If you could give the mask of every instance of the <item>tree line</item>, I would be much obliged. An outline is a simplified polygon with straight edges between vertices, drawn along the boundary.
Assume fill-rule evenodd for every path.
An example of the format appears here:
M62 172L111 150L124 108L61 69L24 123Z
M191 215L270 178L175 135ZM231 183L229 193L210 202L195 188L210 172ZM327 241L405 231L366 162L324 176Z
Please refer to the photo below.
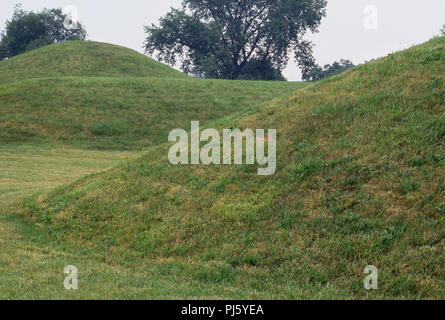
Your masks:
M25 52L51 44L72 40L84 40L87 34L84 26L77 22L73 22L70 17L63 13L62 9L45 9L39 12L26 11L19 5L14 8L13 16L11 20L6 21L6 29L1 33L0 48L0 60L18 55Z

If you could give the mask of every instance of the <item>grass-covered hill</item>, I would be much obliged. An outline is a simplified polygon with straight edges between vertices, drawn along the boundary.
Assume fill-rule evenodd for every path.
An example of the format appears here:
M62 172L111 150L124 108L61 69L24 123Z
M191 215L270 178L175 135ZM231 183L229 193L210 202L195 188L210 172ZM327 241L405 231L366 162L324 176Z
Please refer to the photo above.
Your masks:
M49 46L0 62L0 208L12 200L70 182L88 173L95 172L117 164L120 160L136 156L139 151L166 141L169 131L175 128L190 126L190 119L197 120L204 124L275 98L288 95L302 87L302 83L238 81L196 80L132 50L118 46L86 41L74 41Z
M52 45L0 62L0 144L29 143L59 143L90 149L116 149L135 150L165 142L169 131L175 128L190 125L190 118L205 123L290 93L302 87L302 83L238 81L197 80L132 50L118 46L86 41L71 41L64 43Z
M89 149L116 149L135 150L149 147L167 141L169 131L176 128L190 128L190 120L199 120L204 124L275 98L289 94L304 85L298 83L181 79L118 77L60 77L49 79L35 79L11 83L0 84L0 143L6 144L17 143L61 143Z
M145 156L96 175L91 175L46 194L31 197L8 209L7 220L1 233L0 296L4 298L20 297L45 298L291 298L444 298L445 192L445 104L445 38L441 37L416 47L358 67L345 73L304 88L287 97L221 120L214 125L223 128L276 128L278 133L278 170L274 176L258 177L253 166L172 166L167 162L167 145L151 149ZM79 268L81 290L69 293L62 288L63 268L69 264ZM369 264L379 268L379 289L368 294L363 287L363 270Z
M188 78L186 75L154 60L133 50L119 46L109 44L87 41L70 41L44 47L0 62L0 83L36 78L77 76L75 77L149 77L172 78Z

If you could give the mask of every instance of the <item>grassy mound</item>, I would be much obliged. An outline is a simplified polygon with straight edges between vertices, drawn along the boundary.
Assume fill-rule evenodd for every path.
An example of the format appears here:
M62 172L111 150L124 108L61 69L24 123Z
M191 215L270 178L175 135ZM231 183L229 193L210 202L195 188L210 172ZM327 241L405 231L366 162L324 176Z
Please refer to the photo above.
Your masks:
M0 85L0 143L62 143L84 148L103 149L121 149L132 150L144 148L166 142L169 131L176 128L190 127L190 119L206 123L253 106L263 101L267 101L293 92L304 85L298 83L276 82L234 81L182 79L130 78L77 78L36 79Z
M133 150L155 145L166 141L165 136L170 130L186 124L192 119L208 122L280 96L287 95L304 85L300 83L241 81L197 80L132 50L118 46L86 41L73 41L45 47L26 53L0 63L0 144L30 143L60 143L88 149L120 149Z
M369 298L443 298L445 226L445 110L444 106L445 40L442 36L427 43L367 64L300 90L291 96L222 120L215 124L221 128L276 128L278 133L278 171L271 177L257 177L255 166L171 166L166 159L168 145L153 148L147 155L108 171L87 177L45 195L32 197L9 209L9 220L20 229L22 237L12 244L28 243L29 252L18 252L27 264L23 269L10 271L15 259L7 254L0 271L8 276L0 278L0 297L87 298L309 298L366 298L363 270L369 264L379 268L379 290L369 292ZM68 264L76 265L83 280L82 289L74 293L64 292L57 272ZM16 279L23 291L11 290L11 279ZM27 271L34 277L31 285L26 281ZM2 252L15 252L7 246Z
M76 76L87 77L147 77L170 78L188 78L186 75L137 52L133 50L119 46L95 42L85 41L71 41L63 43L56 44L37 49L1 62L0 63L0 83L23 80L22 79L56 77Z
M196 80L129 49L117 46L92 42L75 41L50 46L24 54L0 63L0 206L32 192L48 190L52 187L72 181L87 173L95 172L117 164L122 159L136 156L138 151L165 142L169 130L189 124L188 119L200 120L203 124L256 105L261 102L289 94L304 85L298 83ZM97 150L108 151L101 154Z

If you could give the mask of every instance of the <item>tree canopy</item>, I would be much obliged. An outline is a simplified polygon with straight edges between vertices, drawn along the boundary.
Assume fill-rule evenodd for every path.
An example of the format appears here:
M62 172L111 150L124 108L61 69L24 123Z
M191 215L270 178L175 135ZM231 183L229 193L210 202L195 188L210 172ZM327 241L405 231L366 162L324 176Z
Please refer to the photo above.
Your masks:
M145 43L146 53L151 55L155 54L159 60L174 66L179 62L183 71L198 77L236 79L241 78L247 79L282 80L281 72L288 63L289 54L293 53L304 74L314 62L312 55L312 43L303 38L308 31L316 32L322 19L326 14L326 0L183 0L182 9L172 9L167 15L160 19L159 25L144 26L147 36Z
M0 59L9 58L27 51L50 44L60 42L71 40L84 40L86 37L86 31L80 23L72 21L70 17L63 13L62 9L45 9L39 12L31 12L23 10L20 6L16 6L11 20L7 21L5 30L1 33L0 48Z
M310 70L303 75L303 80L312 81L317 81L327 77L335 75L347 70L355 66L350 60L341 59L339 62L335 62L331 64L326 64L325 66L321 67L315 64Z

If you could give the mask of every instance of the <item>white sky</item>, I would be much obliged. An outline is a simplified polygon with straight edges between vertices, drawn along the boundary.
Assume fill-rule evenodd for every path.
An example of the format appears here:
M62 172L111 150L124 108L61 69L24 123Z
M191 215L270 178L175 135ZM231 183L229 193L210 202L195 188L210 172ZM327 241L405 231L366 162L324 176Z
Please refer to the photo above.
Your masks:
M425 41L438 34L440 29L445 23L445 0L328 0L328 15L323 21L318 34L307 36L316 43L315 54L318 63L323 65L344 58L352 60L356 64L394 52ZM5 21L11 17L15 4L21 2L26 10L38 10L44 8L64 7L71 6L76 8L79 20L85 25L88 32L88 39L98 41L122 45L143 52L144 31L143 25L157 23L158 19L169 11L170 7L180 7L181 0L38 0L0 0L0 30L4 29ZM283 73L290 80L297 80L301 77L295 64L291 62ZM364 12L369 5L377 9L378 16L373 15L373 10ZM365 28L366 24L376 27L375 20L378 24L377 29Z

